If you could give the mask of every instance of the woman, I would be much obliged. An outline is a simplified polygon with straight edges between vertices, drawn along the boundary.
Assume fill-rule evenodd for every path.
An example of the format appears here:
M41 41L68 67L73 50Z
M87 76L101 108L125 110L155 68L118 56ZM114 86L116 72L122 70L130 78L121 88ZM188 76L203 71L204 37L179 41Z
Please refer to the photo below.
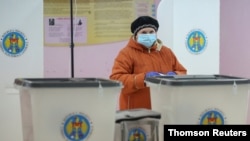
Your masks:
M159 75L164 74L169 75L173 75L186 74L187 70L183 66L178 60L174 53L171 50L171 49L163 45L161 41L157 37L157 33L159 26L159 24L157 20L149 16L140 16L131 23L131 31L133 34L129 40L127 45L119 52L114 62L110 79L115 80L121 81L124 86L121 92L119 99L119 110L125 110L138 108L142 108L151 109L150 92L150 88L146 86L144 81L146 77L150 77Z

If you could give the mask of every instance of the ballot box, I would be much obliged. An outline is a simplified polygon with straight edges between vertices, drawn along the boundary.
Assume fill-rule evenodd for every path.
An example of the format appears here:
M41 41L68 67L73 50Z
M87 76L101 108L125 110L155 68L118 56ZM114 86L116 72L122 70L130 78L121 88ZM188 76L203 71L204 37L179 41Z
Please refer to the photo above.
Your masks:
M115 141L159 141L159 119L161 118L161 114L158 112L146 109L128 109L130 110L126 110L118 111L116 113L116 120L115 137Z
M20 96L23 138L24 141L91 141L99 141L97 140L113 141L114 139L115 116L116 110L116 98L119 94L122 86L120 82L99 78L16 78L14 83L16 88L19 90Z
M247 120L248 99L249 91L249 80L245 78L241 78L232 76L218 75L177 75L175 76L163 76L148 78L145 79L146 85L150 87L151 94L152 110L160 112L162 117L160 121L160 134L163 134L163 125L172 124L190 124L209 125L214 124L218 125L229 124L246 124Z

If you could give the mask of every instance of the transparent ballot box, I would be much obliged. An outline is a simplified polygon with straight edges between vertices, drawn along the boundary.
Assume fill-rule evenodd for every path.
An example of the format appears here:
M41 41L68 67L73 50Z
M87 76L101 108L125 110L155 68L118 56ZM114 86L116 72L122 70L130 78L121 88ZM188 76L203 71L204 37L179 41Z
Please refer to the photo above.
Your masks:
M24 141L78 141L86 141L103 140L110 141L114 140L115 112L116 114L116 98L119 93L122 86L121 83L105 79L95 78L29 78L15 78L15 87L19 89L20 96L23 137Z
M160 129L162 129L165 124L190 124L209 125L214 124L218 125L229 124L246 124L247 120L247 116L249 88L249 81L248 79L230 76L220 75L177 75L175 76L163 76L148 78L145 80L148 87L150 87L151 94L152 110L160 112L162 117L160 121ZM163 134L163 131L160 131L160 134Z
M129 109L131 110L127 110L117 111L116 116L116 124L115 137L115 141L159 141L159 134L158 130L159 124L159 120L161 117L161 113L146 109Z

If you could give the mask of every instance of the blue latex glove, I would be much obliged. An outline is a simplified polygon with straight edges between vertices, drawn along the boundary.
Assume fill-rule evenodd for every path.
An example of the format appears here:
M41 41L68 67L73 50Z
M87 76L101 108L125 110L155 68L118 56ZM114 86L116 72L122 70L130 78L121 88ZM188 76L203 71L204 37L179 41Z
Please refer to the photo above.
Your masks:
M157 76L161 75L157 72L149 72L147 73L146 74L146 78L151 77Z
M165 75L171 76L176 75L176 73L172 71L169 72Z

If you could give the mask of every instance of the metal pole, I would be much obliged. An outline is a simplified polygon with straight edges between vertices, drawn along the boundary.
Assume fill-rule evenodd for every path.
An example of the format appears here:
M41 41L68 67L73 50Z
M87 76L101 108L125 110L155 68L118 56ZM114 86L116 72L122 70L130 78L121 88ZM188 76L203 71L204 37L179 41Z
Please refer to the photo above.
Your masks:
M74 78L74 41L73 34L74 36L73 32L74 34L73 29L73 4L72 0L70 0L70 21L71 25L70 23L71 33L71 41L70 45L71 51L71 77Z

